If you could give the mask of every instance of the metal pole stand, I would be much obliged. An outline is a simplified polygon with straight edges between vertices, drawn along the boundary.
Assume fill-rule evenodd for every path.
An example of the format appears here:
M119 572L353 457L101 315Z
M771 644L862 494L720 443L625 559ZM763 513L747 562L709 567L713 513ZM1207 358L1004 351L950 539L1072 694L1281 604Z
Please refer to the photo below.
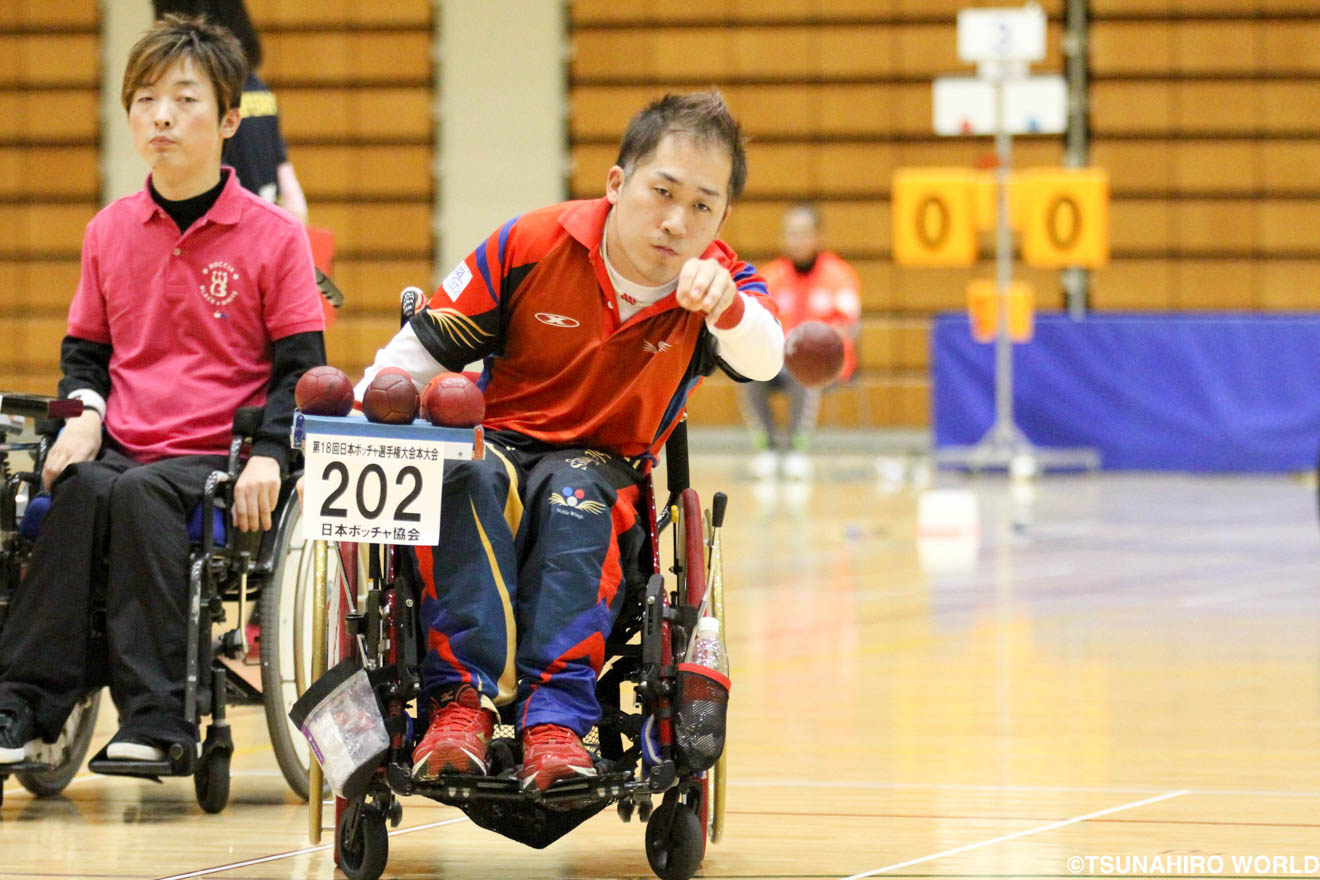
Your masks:
M1009 296L1012 279L1012 232L1009 214L1008 186L1011 161L1011 136L1006 116L1005 80L1025 76L1025 63L1008 61L985 61L980 64L980 77L993 81L997 106L995 141L998 160L997 170L996 267L998 317L995 344L995 422L978 443L968 447L945 447L932 453L936 467L964 468L972 471L1005 470L1014 476L1027 477L1050 470L1094 470L1100 467L1099 452L1093 448L1036 447L1015 424L1013 418L1013 351L1009 328Z

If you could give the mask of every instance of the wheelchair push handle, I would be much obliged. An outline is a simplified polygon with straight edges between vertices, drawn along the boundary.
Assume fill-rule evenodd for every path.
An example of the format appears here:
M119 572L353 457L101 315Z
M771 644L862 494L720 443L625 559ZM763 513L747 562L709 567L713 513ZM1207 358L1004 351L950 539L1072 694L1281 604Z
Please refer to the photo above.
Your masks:
M400 326L404 325L419 311L426 307L426 295L421 289L415 286L410 286L403 289L400 294Z
M711 524L713 528L718 529L722 527L728 501L727 495L723 492L716 492L712 499Z
M243 407L236 411L233 422L233 433L235 437L251 438L260 428L264 412L263 407Z

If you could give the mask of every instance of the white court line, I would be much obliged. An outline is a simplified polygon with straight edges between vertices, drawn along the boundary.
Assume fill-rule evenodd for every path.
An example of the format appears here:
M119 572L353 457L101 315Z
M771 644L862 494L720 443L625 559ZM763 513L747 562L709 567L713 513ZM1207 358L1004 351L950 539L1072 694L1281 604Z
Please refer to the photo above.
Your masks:
M157 880L188 880L188 878L202 877L222 872L275 861L326 850L332 849L334 844L330 843L242 861L200 870L163 877ZM389 832L390 837L457 823L469 821L467 816L463 816Z
M1170 799L1188 794L1188 790L1179 790L1118 806L1105 809L1002 836L974 843L937 853L893 864L844 878L844 880L857 880L968 851L1052 830L1102 816Z

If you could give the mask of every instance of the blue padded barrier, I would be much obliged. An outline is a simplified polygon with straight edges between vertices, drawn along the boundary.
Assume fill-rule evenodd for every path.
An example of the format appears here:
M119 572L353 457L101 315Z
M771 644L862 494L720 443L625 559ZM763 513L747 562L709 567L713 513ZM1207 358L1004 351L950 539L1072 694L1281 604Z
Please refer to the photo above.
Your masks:
M1015 422L1033 443L1044 446L1097 448L1105 469L1265 472L1313 469L1320 440L1320 385L1315 376L1320 357L1320 314L1168 313L1164 314L1095 314L1077 322L1058 314L1037 315L1035 339L1013 348ZM932 417L935 446L972 445L990 428L994 415L994 345L973 342L965 315L938 315L932 330Z

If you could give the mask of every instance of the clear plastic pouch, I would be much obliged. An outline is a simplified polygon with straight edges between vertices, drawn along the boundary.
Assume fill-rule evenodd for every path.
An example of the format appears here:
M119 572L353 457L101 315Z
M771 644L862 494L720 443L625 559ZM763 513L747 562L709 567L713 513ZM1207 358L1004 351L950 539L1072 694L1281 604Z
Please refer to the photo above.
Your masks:
M327 671L292 706L289 715L308 741L312 752L323 769L327 781L337 796L351 798L361 794L388 747L389 740L379 705L366 673L356 658L348 658Z

